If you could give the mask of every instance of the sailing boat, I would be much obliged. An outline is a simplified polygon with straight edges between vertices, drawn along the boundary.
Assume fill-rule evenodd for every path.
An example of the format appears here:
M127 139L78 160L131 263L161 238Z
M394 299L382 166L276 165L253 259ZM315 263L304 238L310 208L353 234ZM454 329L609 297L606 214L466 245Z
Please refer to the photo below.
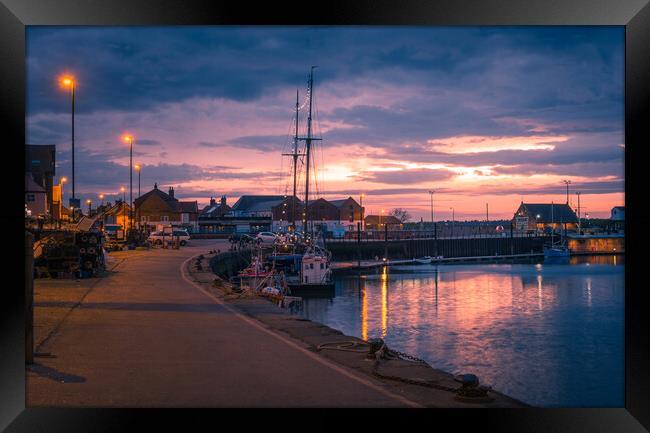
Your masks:
M284 155L293 157L293 168L294 202L292 212L292 225L295 231L295 203L297 199L296 191L297 179L296 165L299 156L305 156L305 188L304 215L302 219L302 230L301 237L293 237L294 241L291 248L294 251L290 254L275 254L269 258L276 265L285 265L284 269L289 270L290 265L292 272L285 274L288 288L292 295L324 294L329 295L334 295L334 283L330 280L331 275L330 262L331 254L314 239L313 228L309 224L309 192L312 142L321 139L313 137L312 130L312 122L314 87L314 71L316 67L312 66L310 71L308 91L309 103L309 110L307 120L307 137L298 137L298 119L299 111L298 102L296 102L296 121L293 153ZM305 141L305 148L304 153L298 153L297 141Z
M570 257L570 251L568 247L563 243L562 235L560 235L560 241L556 244L554 240L555 236L555 230L553 226L554 222L554 205L555 204L551 203L551 225L552 229L551 236L551 241L550 245L543 245L544 258L557 257Z

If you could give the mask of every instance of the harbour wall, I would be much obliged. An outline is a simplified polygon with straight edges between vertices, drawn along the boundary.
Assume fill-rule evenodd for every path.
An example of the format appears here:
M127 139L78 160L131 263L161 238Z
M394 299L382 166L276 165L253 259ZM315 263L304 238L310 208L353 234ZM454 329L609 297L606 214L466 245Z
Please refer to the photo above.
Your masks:
M224 252L216 255L210 259L210 267L213 273L219 277L227 280L231 277L237 275L239 271L249 265L251 261L251 250L240 250L242 251Z
M395 240L372 242L327 242L326 248L332 252L332 260L336 261L351 260L371 260L376 257L381 258L386 257L393 260L402 259L409 259L427 256L460 257L491 256L521 254L529 254L542 253L544 244L548 239L544 237L501 237L497 238L434 239L417 239Z

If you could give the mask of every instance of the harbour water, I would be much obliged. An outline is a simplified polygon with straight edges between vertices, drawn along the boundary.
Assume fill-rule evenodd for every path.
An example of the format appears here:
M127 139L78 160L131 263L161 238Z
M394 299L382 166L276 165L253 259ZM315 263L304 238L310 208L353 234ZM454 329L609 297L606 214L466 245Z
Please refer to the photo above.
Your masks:
M336 277L336 296L332 298L305 298L298 314L360 338L382 337L393 348L423 358L434 367L453 373L473 373L479 376L481 383L534 406L551 407L620 407L624 405L624 255L611 256L585 256L551 262L540 258L524 263L413 265L377 269L376 273Z

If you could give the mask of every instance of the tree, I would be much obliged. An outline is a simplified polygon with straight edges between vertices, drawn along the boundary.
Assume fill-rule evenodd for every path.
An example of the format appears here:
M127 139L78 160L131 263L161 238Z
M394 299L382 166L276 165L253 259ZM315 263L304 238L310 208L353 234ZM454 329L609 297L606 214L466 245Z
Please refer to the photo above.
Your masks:
M402 222L402 223L408 221L411 217L410 213L405 209L401 208L396 208L391 210L390 215L394 216Z

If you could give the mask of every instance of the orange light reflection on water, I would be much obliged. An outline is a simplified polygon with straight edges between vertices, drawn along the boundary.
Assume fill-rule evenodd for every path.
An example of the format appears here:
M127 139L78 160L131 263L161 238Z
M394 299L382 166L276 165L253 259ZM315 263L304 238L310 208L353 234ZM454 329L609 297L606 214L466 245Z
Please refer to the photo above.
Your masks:
M381 277L381 325L382 329L381 333L382 337L385 337L387 333L388 309L388 295L387 266L384 266L383 271Z

